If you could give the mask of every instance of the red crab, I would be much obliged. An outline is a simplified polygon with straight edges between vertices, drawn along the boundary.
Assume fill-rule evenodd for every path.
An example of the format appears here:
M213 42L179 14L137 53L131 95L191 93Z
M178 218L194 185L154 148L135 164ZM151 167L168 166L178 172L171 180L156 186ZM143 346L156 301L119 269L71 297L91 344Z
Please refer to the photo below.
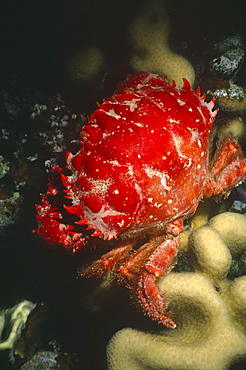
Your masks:
M168 327L176 327L169 314L165 313L167 304L160 295L155 281L171 269L179 247L179 235L183 230L183 219L191 216L195 211L200 200L205 197L228 195L231 189L241 182L246 173L246 161L236 140L231 137L219 138L214 156L210 154L211 138L211 131L217 111L213 111L214 101L207 102L200 95L200 90L192 91L186 79L182 88L178 88L157 74L141 72L134 75L129 75L125 81L119 84L116 93L102 103L100 107L90 116L89 125L82 128L81 148L77 154L67 153L66 160L70 175L61 174L65 194L64 198L68 198L71 205L65 205L65 199L56 201L62 196L54 183L50 182L47 193L42 195L42 205L37 205L38 232L47 242L59 244L76 251L86 244L88 238L117 239L110 251L84 269L83 276L101 276L106 274L128 287L146 315ZM81 229L81 225L87 225L87 229L92 229L89 238ZM61 168L56 168L57 172L62 172Z

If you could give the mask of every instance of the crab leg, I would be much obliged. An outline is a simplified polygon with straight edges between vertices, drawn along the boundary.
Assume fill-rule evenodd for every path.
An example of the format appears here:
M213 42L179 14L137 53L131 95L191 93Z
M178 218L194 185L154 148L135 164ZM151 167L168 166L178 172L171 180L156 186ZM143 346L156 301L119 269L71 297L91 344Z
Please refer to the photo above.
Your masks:
M168 232L169 239L165 236L160 236L146 243L133 253L126 256L125 250L122 256L118 269L115 269L111 264L111 272L118 272L118 281L122 283L131 290L136 292L137 297L136 298L142 309L150 318L166 326L166 327L175 328L176 324L172 321L170 317L164 315L167 304L163 300L156 285L156 280L165 273L169 271L173 264L175 258L178 252L178 248L180 243L179 238L179 232L183 230L182 221L180 218L169 225ZM111 251L106 254L104 259L108 260L109 254L113 252ZM98 271L98 267L97 265L96 271ZM138 276L137 280L134 278ZM101 260L95 262L101 262ZM139 274L139 270L142 272Z
M231 137L225 138L218 143L218 149L212 164L210 176L207 180L204 187L203 192L203 197L208 197L222 195L226 195L230 192L231 188L235 186L241 182L246 173L246 161L243 155L241 148L235 139Z
M166 272L167 272L172 265L173 261L177 254L179 245L179 236L163 241L152 255L144 266L143 271L140 276L138 280L138 285L137 290L138 300L143 310L148 316L162 324L167 327L174 328L176 327L176 324L172 321L170 317L165 316L165 312L167 304L163 299L159 293L158 287L156 285L156 280Z
M165 236L164 235L157 237L145 244L133 255L131 259L122 264L120 271L125 277L132 274L136 276L135 269L138 265L141 271L136 283L136 288L132 287L132 289L137 291L137 300L145 314L147 314L150 318L167 327L175 328L176 324L172 321L170 317L165 315L167 304L159 293L158 287L156 285L157 279L170 270L177 254L180 243L179 235L183 230L183 220L179 218L167 225ZM133 281L135 279L129 279Z
M110 273L115 273L118 269L118 265L121 261L126 259L130 252L132 248L132 244L128 243L124 245L119 245L118 247L113 249L106 253L100 258L92 263L88 266L87 267L83 267L80 271L80 275L83 277L89 277L94 276L94 275L98 277L109 274Z

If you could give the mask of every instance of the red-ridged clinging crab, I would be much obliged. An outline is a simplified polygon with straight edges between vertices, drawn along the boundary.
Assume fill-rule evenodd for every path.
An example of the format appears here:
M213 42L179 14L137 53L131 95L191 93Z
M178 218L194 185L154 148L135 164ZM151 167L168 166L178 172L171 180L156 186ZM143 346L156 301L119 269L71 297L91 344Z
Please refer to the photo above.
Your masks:
M82 128L81 148L77 154L67 153L66 160L70 175L61 174L64 191L71 204L65 205L57 202L58 189L54 182L50 182L47 193L42 195L42 205L37 205L38 232L47 242L58 244L76 251L87 243L88 238L117 239L112 249L83 270L83 276L101 276L108 273L113 279L122 282L129 288L144 312L151 318L168 327L176 327L169 314L165 313L167 304L159 294L156 282L158 278L171 269L179 248L179 235L183 228L183 219L190 217L195 211L200 200L206 197L228 195L231 189L241 181L246 173L246 161L236 140L231 137L220 138L217 143L217 149L211 159L210 147L212 139L211 131L217 111L213 111L214 101L205 102L205 97L200 95L200 90L192 91L186 79L182 88L177 87L158 75L144 72L140 72L134 75L129 75L126 80L118 85L116 93L104 101L99 108L90 116L89 124ZM80 225L87 225L87 229L93 229L89 237L82 231ZM70 214L72 224L66 224ZM56 168L57 172L62 172L61 168Z

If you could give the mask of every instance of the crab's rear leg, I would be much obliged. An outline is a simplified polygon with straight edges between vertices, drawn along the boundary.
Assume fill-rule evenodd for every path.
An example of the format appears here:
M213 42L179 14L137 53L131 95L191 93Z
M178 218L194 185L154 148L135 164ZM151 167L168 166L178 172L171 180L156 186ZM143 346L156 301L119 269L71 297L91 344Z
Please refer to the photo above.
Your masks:
M180 242L179 238L179 234L183 229L183 224L180 218L169 225L168 232L166 238L161 241L144 265L140 276L137 283L137 297L142 309L150 318L167 327L174 328L176 327L176 325L169 316L165 314L167 304L159 293L156 283L157 279L170 270L175 260Z
M221 139L216 146L218 147L211 165L210 174L205 184L203 191L203 197L207 197L224 195L228 195L231 189L237 185L242 181L246 174L246 160L243 155L242 150L240 146L237 142L235 138L229 136L229 137Z

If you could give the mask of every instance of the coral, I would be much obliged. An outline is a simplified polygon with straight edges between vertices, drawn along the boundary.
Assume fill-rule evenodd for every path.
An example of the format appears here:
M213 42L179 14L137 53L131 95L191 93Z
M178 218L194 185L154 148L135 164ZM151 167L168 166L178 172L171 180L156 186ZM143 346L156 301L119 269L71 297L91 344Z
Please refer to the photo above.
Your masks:
M94 77L100 70L102 66L104 59L103 52L97 47L90 46L79 51L73 57L72 56L68 66L71 78L76 82L79 83L88 81Z
M243 113L246 109L246 99L245 88L243 88L243 96L242 98L240 94L240 98L233 98L222 96L223 97L218 97L217 102L220 108L224 110L225 111L230 111L234 112Z
M10 169L8 161L3 158L4 157L0 155L0 179L2 178L8 173Z
M246 250L246 216L236 213L229 212L225 212L218 215L210 220L209 225L220 233L226 245L229 248L231 255L236 256L242 253Z
M44 369L48 370L51 369L56 369L58 365L57 361L58 353L53 352L49 351L38 351L32 358L21 367L21 370Z
M232 134L235 137L239 139L243 139L245 137L246 133L246 128L244 120L240 117L234 117L236 118L228 119L227 118L226 123L219 128L219 132L221 132L223 136L224 135Z
M178 329L170 332L154 333L148 333L128 328L123 329L115 334L108 344L108 365L110 370L128 369L133 370L147 369L214 370L226 370L234 362L246 356L246 327L245 323L246 307L246 275L231 281L226 278L231 262L231 253L235 256L246 250L246 217L237 213L225 212L212 218L207 225L198 228L190 232L189 241L189 246L187 254L190 265L195 272L183 273L171 273L159 280L160 293L168 298L170 308L174 314Z
M0 233L2 233L7 225L14 223L16 217L18 213L20 204L21 204L22 200L19 192L11 192L10 189L7 189L6 185L9 181L3 181L8 177L5 175L10 174L10 169L11 167L10 162L0 155L0 177L1 181L0 188ZM1 179L6 178L3 180Z
M207 93L213 96L215 99L224 98L224 100L242 100L244 97L244 89L241 87L235 84L234 84L232 80L230 80L226 82L226 87L218 89L217 89L214 91L208 90ZM234 109L230 109L228 110L232 110Z
M207 278L198 273L184 273L176 274L170 273L165 280L165 292L172 300L172 308L176 311L178 328L174 333L167 335L146 333L128 328L120 331L111 339L108 348L109 369L120 369L138 370L147 368L167 370L176 369L189 369L218 370L227 369L232 361L246 354L246 337L233 323L226 306Z
M213 58L209 63L210 82L206 81L211 85L211 89L207 90L207 93L217 99L217 103L220 108L225 111L235 111L241 113L246 109L245 87L238 86L234 81L237 74L243 64L245 53L245 46L241 36L232 36L215 45L212 51Z
M131 64L136 71L143 71L154 72L167 77L170 82L175 81L178 87L183 85L183 78L185 78L193 85L195 78L195 73L193 67L189 61L182 56L172 51L168 44L169 26L168 15L163 5L156 1L146 4L133 23L131 29L132 42L135 54L131 60Z
M50 370L56 370L60 369L67 370L78 370L82 368L80 366L75 355L70 353L59 353L48 351L38 351L33 357L22 366L21 365L21 370L31 370L35 369Z
M216 230L211 227L207 226L202 227L197 229L191 233L190 238L190 244L189 255L191 262L194 271L199 272L208 277L209 277L213 284L216 285L220 281L226 277L228 271L231 264L231 256L229 250L225 244L221 236Z
M4 350L9 349L10 351L10 358L13 363L14 361L14 351L16 342L20 338L22 330L25 328L28 317L31 312L32 312L36 305L29 301L24 300L19 303L14 306L14 307L4 310L0 313L0 350ZM7 338L3 338L3 333L8 333Z
M0 233L2 233L7 225L13 224L15 221L20 209L20 206L22 202L22 197L21 197L19 192L14 192L9 196L3 191L5 190L0 188Z
M244 60L245 53L243 41L241 36L232 36L215 45L215 47L213 51L217 56L211 60L209 64L210 66L210 71L215 74L221 74L230 78L234 78L238 72Z

